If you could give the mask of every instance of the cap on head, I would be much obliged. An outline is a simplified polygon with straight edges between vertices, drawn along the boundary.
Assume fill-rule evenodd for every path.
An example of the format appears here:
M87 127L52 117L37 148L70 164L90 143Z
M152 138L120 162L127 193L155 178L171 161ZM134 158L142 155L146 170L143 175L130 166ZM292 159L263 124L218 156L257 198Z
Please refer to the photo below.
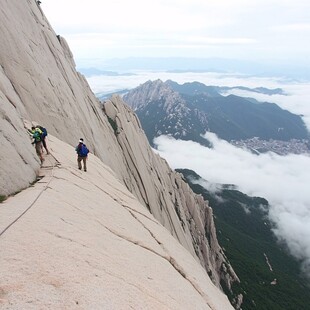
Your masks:
M80 138L79 143L83 143L84 140L82 139L84 138Z

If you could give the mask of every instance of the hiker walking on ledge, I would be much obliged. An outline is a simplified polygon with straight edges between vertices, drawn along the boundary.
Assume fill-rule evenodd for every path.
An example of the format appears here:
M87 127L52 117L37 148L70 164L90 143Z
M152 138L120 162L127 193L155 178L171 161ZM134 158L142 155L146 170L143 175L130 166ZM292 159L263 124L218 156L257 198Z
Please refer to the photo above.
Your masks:
M81 161L83 161L83 167L85 172L87 171L86 162L89 151L84 143L84 141L82 137L79 141L79 143L75 150L76 150L78 157L77 159L79 171L80 169L81 171L82 167Z
M36 152L40 160L42 166L44 160L42 152L42 132L40 129L33 126L31 131L29 132L32 134L32 138L34 139L32 143L33 144L35 145Z
M42 135L41 138L43 147L46 151L47 154L49 154L49 153L46 142L47 132L46 128L43 127L39 125L37 125L36 128L38 128L42 131Z

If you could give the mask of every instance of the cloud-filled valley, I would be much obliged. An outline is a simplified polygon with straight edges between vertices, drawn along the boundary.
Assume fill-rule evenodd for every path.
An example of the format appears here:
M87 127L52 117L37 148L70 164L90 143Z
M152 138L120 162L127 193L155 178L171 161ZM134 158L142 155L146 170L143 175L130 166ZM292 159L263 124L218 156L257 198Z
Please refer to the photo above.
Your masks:
M281 156L271 153L255 155L246 150L235 147L223 140L218 139L213 133L207 133L205 137L212 142L214 148L207 148L191 141L176 140L170 137L162 136L155 139L158 153L166 159L172 168L185 168L192 169L209 182L227 184L234 184L243 192L249 195L267 198L271 206L269 217L276 225L275 233L279 239L287 244L292 254L303 261L303 266L310 276L310 194L309 190L310 178L308 167L310 167L310 157L303 155L295 155Z

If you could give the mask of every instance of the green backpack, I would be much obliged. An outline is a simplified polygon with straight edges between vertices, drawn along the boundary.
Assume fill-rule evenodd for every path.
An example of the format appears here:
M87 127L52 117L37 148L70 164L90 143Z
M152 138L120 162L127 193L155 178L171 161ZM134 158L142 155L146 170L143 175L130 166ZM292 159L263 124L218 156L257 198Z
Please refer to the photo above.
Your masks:
M41 140L41 133L40 132L36 130L33 135L33 137L35 141L36 142L40 142Z

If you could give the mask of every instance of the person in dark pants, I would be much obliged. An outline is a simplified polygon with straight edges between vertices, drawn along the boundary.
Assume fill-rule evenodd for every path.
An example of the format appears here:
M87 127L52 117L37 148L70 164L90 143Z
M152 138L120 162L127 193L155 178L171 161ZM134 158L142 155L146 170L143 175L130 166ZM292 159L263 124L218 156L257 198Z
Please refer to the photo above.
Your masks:
M42 131L42 142L43 146L46 151L47 154L49 154L49 153L46 142L47 132L46 128L43 127L38 125L38 126L35 127L38 128Z
M89 151L84 143L84 141L82 137L79 141L79 143L76 148L75 150L76 150L78 157L77 156L78 167L80 171L82 169L82 165L81 163L83 160L83 167L85 172L87 171L87 167L86 164L87 158Z
M42 131L38 128L34 127L33 126L31 131L30 131L32 134L32 138L34 139L32 143L33 144L35 145L36 152L40 160L42 166L44 160L42 152Z

